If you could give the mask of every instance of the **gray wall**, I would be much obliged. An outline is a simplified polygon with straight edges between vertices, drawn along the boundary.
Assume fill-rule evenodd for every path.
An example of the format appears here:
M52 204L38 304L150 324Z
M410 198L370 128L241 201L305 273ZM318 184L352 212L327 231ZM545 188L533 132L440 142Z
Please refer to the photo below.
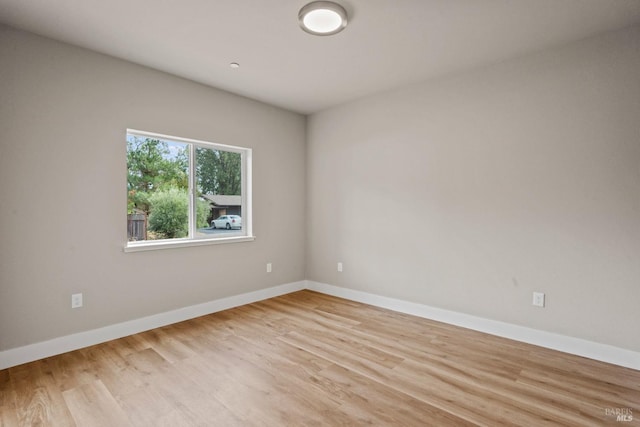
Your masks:
M0 241L0 351L198 303L304 279L305 191L305 117L116 59L0 26ZM126 155L125 132L130 128L253 148L254 242L123 254L126 237ZM84 308L75 310L70 309L70 294L84 292ZM273 262L273 274L265 274L265 262Z
M308 279L609 344L639 352L640 296L640 26L542 53L370 97L312 115L307 123L307 210L308 214L307 271ZM542 310L531 305L532 290L546 292L548 306ZM337 261L344 262L344 273L335 272Z

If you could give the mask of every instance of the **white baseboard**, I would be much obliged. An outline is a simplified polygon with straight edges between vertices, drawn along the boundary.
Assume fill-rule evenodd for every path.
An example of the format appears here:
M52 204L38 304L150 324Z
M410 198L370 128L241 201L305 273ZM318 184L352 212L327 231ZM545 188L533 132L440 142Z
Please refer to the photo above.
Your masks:
M306 289L408 314L467 328L584 357L634 369L640 370L640 353L608 345L483 318L424 305L313 281L304 280L195 305L125 322L0 352L0 370L74 350L205 315L297 291Z
M64 353L141 332L194 318L224 310L305 289L307 281L300 281L224 298L146 317L74 334L0 352L0 370L48 357Z
M640 370L640 353L608 345L502 322L437 308L426 305L381 296L369 293L307 280L307 289L338 297L429 319L527 343L629 368Z

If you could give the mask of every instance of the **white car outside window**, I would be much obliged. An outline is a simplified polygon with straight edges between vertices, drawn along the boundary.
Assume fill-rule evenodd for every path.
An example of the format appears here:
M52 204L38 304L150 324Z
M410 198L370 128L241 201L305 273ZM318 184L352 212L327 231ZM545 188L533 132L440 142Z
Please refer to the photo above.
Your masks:
M224 215L212 220L211 224L211 228L239 229L242 228L242 220L240 216L236 215Z

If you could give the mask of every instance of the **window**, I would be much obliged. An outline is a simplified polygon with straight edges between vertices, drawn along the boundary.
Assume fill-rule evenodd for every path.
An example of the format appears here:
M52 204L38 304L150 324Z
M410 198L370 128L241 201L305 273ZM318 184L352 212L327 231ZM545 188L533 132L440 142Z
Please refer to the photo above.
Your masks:
M251 153L250 149L132 130L128 130L126 138L127 148L127 229L128 239L125 250L129 251L193 245L253 240L251 229L250 181Z

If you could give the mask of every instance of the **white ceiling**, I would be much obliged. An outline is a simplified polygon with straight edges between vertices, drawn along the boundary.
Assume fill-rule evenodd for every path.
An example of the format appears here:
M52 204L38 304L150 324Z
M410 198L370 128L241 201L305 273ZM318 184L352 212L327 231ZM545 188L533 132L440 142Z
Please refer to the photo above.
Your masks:
M349 13L350 23L344 31L334 36L320 37L309 35L298 28L297 13L306 0L0 0L0 22L39 34L121 58L301 113L311 113L370 94L468 68L498 61L640 22L640 0L337 0ZM230 62L239 62L240 69L230 69Z

